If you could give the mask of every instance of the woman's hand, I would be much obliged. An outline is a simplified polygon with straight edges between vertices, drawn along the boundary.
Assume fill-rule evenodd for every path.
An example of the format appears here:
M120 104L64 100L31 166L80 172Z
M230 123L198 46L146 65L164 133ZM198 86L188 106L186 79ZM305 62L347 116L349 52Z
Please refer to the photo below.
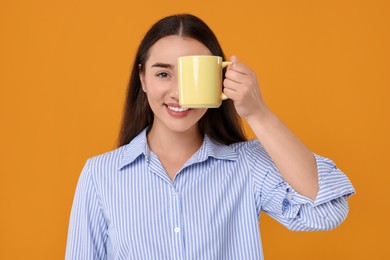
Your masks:
M256 116L261 116L263 112L268 110L262 97L257 80L256 75L252 70L245 65L239 62L237 56L232 56L229 60L233 63L228 66L225 74L225 78L223 83L224 87L224 93L233 101L238 114L246 120Z

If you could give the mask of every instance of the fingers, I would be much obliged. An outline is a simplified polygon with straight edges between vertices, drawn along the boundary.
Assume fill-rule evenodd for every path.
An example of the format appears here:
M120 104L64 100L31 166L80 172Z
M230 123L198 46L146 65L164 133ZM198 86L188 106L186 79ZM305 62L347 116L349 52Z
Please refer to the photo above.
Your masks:
M256 76L254 72L245 65L239 62L237 56L233 56L229 59L233 62L228 67L225 74L225 81L227 82L226 86L224 82L224 87L228 87L232 84L227 83L230 81L240 84L250 84L254 81L256 80Z
M236 56L232 56L229 61L233 62L228 66L225 74L225 78L223 82L223 91L227 97L229 97L234 103L235 108L239 115L245 118L253 114L260 109L262 103L263 103L259 87L258 86L256 74L250 69L245 65L240 62Z
M232 70L237 72L240 73L247 75L253 74L253 71L245 65L243 63L239 62L238 57L234 55L233 54L230 58L230 60L232 63L228 66L227 71Z
M237 85L241 83L238 83L232 80L225 78L224 82L223 80L223 85L225 90L228 89L233 90L231 91L236 91Z
M225 80L229 80L234 82L238 84L251 84L255 79L255 77L250 74L244 74L231 69L229 70L227 70L225 74Z
M231 56L229 60L233 62L228 67L225 74L225 78L223 82L224 90L225 94L231 98L233 96L235 97L248 92L252 89L256 87L257 89L257 79L255 73L245 65L240 62L236 56Z
M230 99L234 101L236 100L237 91L233 89L227 88L226 87L223 89L223 93Z

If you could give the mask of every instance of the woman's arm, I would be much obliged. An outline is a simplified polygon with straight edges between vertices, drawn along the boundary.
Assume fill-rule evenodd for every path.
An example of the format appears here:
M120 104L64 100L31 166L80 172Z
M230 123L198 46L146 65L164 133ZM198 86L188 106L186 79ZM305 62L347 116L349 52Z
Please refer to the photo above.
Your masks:
M316 198L318 191L318 173L315 159L312 153L288 128L273 112L268 109L261 95L257 80L255 73L239 61L234 55L231 59L232 63L228 68L225 75L224 87L224 92L228 97L234 101L235 107L240 116L245 119L279 170L284 179L299 193L313 200Z
M101 206L100 199L98 195L92 179L89 160L84 167L79 179L77 186L73 203L69 225L65 259L78 259L82 260L93 259L106 259L106 248L105 244L107 225L103 215L103 211Z

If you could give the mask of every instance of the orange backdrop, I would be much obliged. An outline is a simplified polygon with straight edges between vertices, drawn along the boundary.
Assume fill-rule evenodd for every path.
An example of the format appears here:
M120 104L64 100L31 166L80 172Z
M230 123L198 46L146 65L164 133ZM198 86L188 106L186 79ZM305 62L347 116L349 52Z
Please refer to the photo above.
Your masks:
M64 255L69 215L75 188L82 166L87 158L114 148L120 123L126 86L136 48L145 31L159 18L175 13L188 12L199 16L213 28L228 55L235 54L257 72L264 96L268 104L313 151L331 158L348 174L358 192L350 201L350 213L348 219L335 231L307 233L289 231L264 214L261 226L266 259L390 259L388 240L390 215L388 189L390 179L388 167L389 145L390 33L389 2L385 0L331 0L323 1L301 0L252 0L248 1L208 0L152 0L140 1L118 0L107 1L93 0L2 0L0 4L0 114L0 259L62 259Z

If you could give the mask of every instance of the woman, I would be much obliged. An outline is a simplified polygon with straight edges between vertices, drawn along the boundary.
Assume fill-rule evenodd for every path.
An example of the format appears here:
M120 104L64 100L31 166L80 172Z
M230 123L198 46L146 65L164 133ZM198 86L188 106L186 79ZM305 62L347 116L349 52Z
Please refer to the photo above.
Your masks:
M346 176L336 168L332 161L311 153L268 108L262 99L254 72L233 56L224 76L223 91L229 98L217 109L184 109L179 106L177 79L177 57L191 55L211 55L224 56L216 37L206 24L198 18L191 15L174 15L160 20L148 31L140 45L133 65L118 149L89 159L82 172L76 192L70 220L66 259L263 259L258 223L261 211L266 212L291 230L325 230L334 228L346 218L348 211L347 197L354 193L354 189ZM259 140L247 141L240 126L240 117L245 119Z

